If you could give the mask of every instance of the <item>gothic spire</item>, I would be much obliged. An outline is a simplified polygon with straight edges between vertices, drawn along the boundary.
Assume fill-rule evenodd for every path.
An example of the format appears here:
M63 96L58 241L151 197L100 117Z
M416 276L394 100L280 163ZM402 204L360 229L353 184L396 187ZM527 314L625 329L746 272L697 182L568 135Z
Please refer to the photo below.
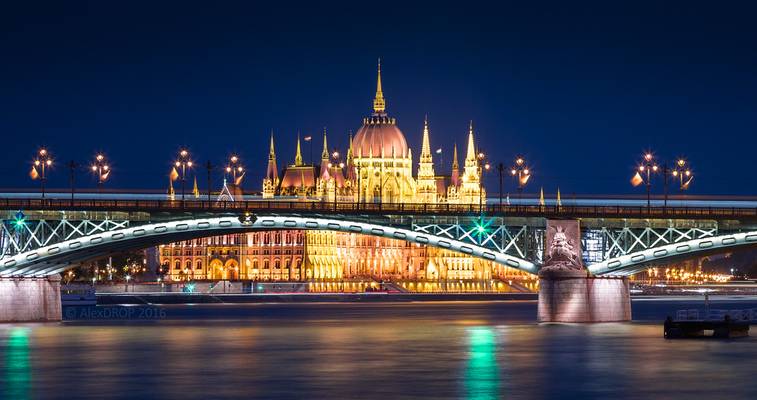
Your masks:
M427 116L424 119L424 126L422 140L422 148L420 156L420 161L422 162L427 161L431 161L431 157L432 158L430 145L428 120Z
M460 179L459 170L458 157L457 146L454 142L453 149L453 158L451 174L451 185L456 187L460 185Z
M454 143L453 150L453 156L452 169L453 171L457 171L459 168L458 159L458 155L456 143Z
M468 141L465 161L466 165L470 164L474 164L477 162L475 144L474 146L473 125L472 120L470 121L468 137L467 141Z
M381 63L379 57L378 63L377 86L375 98L373 104L374 113L379 114L383 114L385 111L385 102L382 89L381 74Z
M271 130L270 145L268 161L268 165L266 174L266 178L274 181L278 180L278 176L274 143L273 130Z
M351 165L353 160L354 155L352 151L352 147L353 139L352 131L350 129L349 134L348 148L347 150L346 159L347 165Z
M298 131L297 138L297 142L295 159L294 164L296 166L301 166L303 163L303 161L301 153L301 150L300 135Z
M329 158L329 154L327 142L327 136L326 129L324 126L323 135L323 149L321 157L322 157L322 160L327 160L327 162Z

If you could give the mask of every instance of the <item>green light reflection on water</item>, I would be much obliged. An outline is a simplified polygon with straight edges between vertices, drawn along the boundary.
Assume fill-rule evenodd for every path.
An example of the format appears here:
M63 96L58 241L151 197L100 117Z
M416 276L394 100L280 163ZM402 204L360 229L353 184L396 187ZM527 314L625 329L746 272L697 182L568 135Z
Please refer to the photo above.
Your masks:
M500 387L499 376L499 369L496 359L496 337L494 331L491 327L476 327L468 330L470 347L468 360L465 373L465 382L466 398L474 400L497 399L500 397L499 391Z
M4 379L5 383L2 398L18 400L30 399L30 388L31 376L29 354L29 328L22 328L14 328L9 331L5 354L5 375Z

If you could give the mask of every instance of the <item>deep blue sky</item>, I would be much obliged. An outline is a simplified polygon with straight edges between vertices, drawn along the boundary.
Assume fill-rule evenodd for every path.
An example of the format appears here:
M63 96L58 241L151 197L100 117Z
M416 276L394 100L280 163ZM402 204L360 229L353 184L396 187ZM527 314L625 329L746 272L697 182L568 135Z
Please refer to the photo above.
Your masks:
M220 163L234 150L251 170L245 188L258 190L265 168L269 130L275 131L279 165L292 162L296 131L315 135L315 154L320 154L322 126L328 127L330 144L345 147L348 129L356 130L370 110L375 87L376 58L382 57L388 112L397 119L417 159L424 113L430 117L432 147L443 147L448 166L453 142L464 143L468 120L473 119L480 143L495 162L510 162L517 153L525 154L536 173L528 189L554 192L558 184L563 193L643 193L628 182L643 149L651 149L664 160L685 154L696 172L691 194L756 194L755 159L757 120L757 67L755 9L737 2L601 2L576 5L571 2L503 2L499 5L456 2L454 6L426 3L353 2L337 5L236 2L53 2L9 2L0 7L0 132L5 160L0 165L1 187L36 187L27 176L31 159L40 144L48 146L58 160L49 185L66 188L69 176L63 162L90 160L97 149L106 152L115 168L109 187L164 189L171 162L181 144L188 146L196 161ZM93 179L82 173L80 179L93 186ZM493 173L488 179L494 192L496 179Z

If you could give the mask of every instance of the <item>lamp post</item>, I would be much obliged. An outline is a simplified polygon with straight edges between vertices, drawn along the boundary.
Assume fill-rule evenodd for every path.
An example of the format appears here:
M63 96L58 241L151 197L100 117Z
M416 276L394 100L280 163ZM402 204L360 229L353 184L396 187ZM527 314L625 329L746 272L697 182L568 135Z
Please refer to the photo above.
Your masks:
M47 177L47 169L51 167L53 161L50 153L44 148L40 148L33 162L32 179L40 179L41 187L41 196L44 200L45 196L45 184Z
M479 212L483 221L483 194L484 190L483 179L483 174L489 170L491 166L488 162L485 162L486 156L482 151L477 154L477 159L479 164L478 169L479 167Z
M335 149L331 155L333 161L328 164L329 171L330 169L338 167L340 171L344 168L344 163L339 161L339 152ZM332 179L334 183L334 210L337 211L337 185L338 183L336 177L336 173L333 173Z
M686 159L680 158L682 159L677 160L676 164L671 173L673 177L679 179L679 189L682 191L687 190L691 180L693 178L693 174L688 165Z
M225 168L225 172L231 176L234 184L237 185L237 178L244 172L244 168L241 164L239 157L235 155L232 155L229 160L229 162Z
M215 167L209 160L206 163L205 167L207 171L207 199L209 203L211 200L212 176L212 172Z
M679 184L679 190L683 191L687 190L693 177L693 174L687 162L684 158L679 158L676 162L671 172L670 172L673 178L678 180ZM666 189L666 197L665 202L667 206L667 187ZM666 183L667 181L667 170L666 172Z
M499 177L499 203L500 213L502 208L503 190L503 180L504 168L505 170L504 164L500 162L497 166L498 173Z
M186 200L185 199L186 174L187 168L193 167L193 162L190 160L189 153L185 148L179 151L179 156L174 164L177 169L181 171L182 193L182 201Z
M75 190L75 177L76 169L79 168L79 164L72 160L71 160L68 165L70 170L70 178L71 196L71 200L74 200Z
M102 189L103 184L108 177L110 172L110 166L107 164L105 156L100 153L95 156L95 159L91 167L93 173L97 174L97 183L98 193L100 193Z
M644 156L643 159L638 168L638 171L646 175L646 181L645 181L647 192L647 204L648 210L651 206L651 177L653 173L657 173L659 169L658 165L655 163L653 155L651 152L647 152Z
M531 172L527 165L525 159L521 156L516 157L514 165L511 169L511 174L516 180L517 178L518 185L517 187L519 195L519 203L522 203L522 195L523 189L527 183L530 176Z

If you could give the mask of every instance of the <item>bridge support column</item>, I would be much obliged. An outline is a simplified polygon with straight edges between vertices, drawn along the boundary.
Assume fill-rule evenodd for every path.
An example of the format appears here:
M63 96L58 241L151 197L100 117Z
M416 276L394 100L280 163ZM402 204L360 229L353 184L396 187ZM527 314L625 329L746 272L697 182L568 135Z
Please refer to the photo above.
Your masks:
M568 323L589 322L606 322L631 321L631 311L630 294L628 278L622 277L597 277L591 276L585 271L563 271L543 271L540 275L540 282L538 308L538 322L564 322Z
M62 317L60 283L61 278L58 274L43 278L0 278L0 322L37 322L60 321Z

